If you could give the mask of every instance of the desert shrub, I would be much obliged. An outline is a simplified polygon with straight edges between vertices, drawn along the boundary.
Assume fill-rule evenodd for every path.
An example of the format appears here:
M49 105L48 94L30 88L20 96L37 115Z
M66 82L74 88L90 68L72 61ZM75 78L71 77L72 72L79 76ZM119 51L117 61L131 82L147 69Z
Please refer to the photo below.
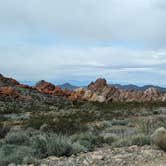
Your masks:
M10 129L10 127L0 124L0 139L4 138L9 131Z
M85 147L89 151L93 150L95 146L100 146L102 142L102 138L101 137L94 134L90 132L87 132L83 133L78 133L73 135L72 137L72 141L75 142L79 142L79 144Z
M140 119L138 122L138 126L141 132L145 134L146 135L148 135L153 134L151 133L155 130L156 124L154 121L154 119L150 118L146 119Z
M0 149L0 165L5 166L11 163L20 164L24 162L25 164L27 161L30 162L30 158L32 162L32 158L33 158L31 150L33 150L29 147L24 146L20 146L14 145L4 144Z
M0 165L7 165L10 163L21 164L26 163L30 163L35 162L37 158L38 159L44 158L48 156L53 155L58 157L63 156L68 156L82 152L88 151L89 150L78 142L72 142L71 138L69 136L63 135L59 135L51 133L47 133L47 134L40 132L36 132L29 138L28 139L28 145L27 142L27 135L22 133L20 134L17 132L11 132L6 136L4 140L1 140L0 145Z
M34 136L31 138L31 144L33 151L34 156L38 158L42 158L47 156L47 143L50 143L48 142L47 141L46 135L40 135L42 134Z
M134 145L142 146L146 145L150 145L151 143L150 138L151 137L143 134L138 134L134 136L133 136L131 140L131 144Z
M89 150L87 148L82 145L81 146L79 142L76 142L72 144L72 154L76 154L82 152L86 152Z
M112 127L112 122L110 121L103 121L102 125L103 123L103 128L108 128Z
M5 140L7 144L22 145L29 145L30 141L29 137L24 133L23 132L15 131L17 132L12 131L14 132L10 132L6 135Z
M113 143L113 146L116 147L124 147L129 146L136 145L140 146L149 145L151 144L150 137L145 135L141 133L139 134L128 137L125 137L120 139Z
M38 114L31 116L29 120L25 121L25 126L27 127L31 127L36 129L40 129L40 128L43 124L47 124L49 129L53 131L58 134L74 134L75 132L86 131L87 129L87 123L92 121L96 118L91 114L89 114L85 112L81 111L73 111L69 112L66 112L53 114L46 114L48 115L42 114Z
M53 134L49 136L47 142L47 151L48 155L63 156L63 155L68 156L72 154L72 143L70 138L64 135L59 135Z
M113 119L111 123L113 124L111 125L123 125L121 126L125 125L124 126L128 124L129 123L128 120L121 120Z
M40 131L43 132L49 132L49 126L46 124L44 124L40 127Z
M104 133L100 135L102 139L102 143L111 144L116 141L118 140L118 136L116 134L110 133Z
M101 131L106 129L107 128L108 129L112 127L112 125L111 121L107 121L103 120L104 121L97 121L93 123L89 123L88 125L88 129L94 132L97 131Z

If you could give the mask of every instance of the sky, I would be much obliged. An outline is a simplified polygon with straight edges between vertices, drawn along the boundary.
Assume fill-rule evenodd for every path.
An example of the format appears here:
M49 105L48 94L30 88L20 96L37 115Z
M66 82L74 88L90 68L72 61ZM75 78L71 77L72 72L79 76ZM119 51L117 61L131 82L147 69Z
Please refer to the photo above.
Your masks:
M18 80L24 82L35 82L42 79L53 82L57 84L68 82L77 85L84 85L94 80L99 77L106 78L109 83L134 84L140 85L151 84L158 85L166 87L166 0L69 0L30 0L26 1L20 0L0 0L0 71L3 75L13 77Z

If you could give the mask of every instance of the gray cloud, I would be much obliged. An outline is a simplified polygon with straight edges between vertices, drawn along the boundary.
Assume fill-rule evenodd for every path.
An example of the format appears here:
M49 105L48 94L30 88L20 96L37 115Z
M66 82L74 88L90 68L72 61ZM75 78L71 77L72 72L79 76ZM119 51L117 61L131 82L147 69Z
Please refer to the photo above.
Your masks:
M69 1L63 0L60 1L56 0L31 0L27 1L17 0L14 1L10 0L0 0L0 24L2 28L12 31L17 32L24 31L32 33L39 33L44 30L50 32L57 34L57 33L66 36L78 37L86 39L101 40L107 40L111 41L118 40L122 40L132 42L139 42L148 47L154 48L155 47L165 47L166 39L166 31L165 33L166 24L165 20L166 16L166 1L162 0L102 0L90 0L92 1L84 0L73 0Z
M20 80L37 80L42 79L62 81L65 80L84 80L88 81L100 77L106 77L109 81L141 83L152 83L165 85L166 79L165 75L166 57L166 4L165 0L92 0L46 0L30 0L26 1L18 0L0 0L0 71L5 74L12 76ZM40 37L44 34L48 34L53 37L57 36L62 38L62 46L55 43L51 45L40 44ZM84 41L85 45L78 45L70 43L73 38L77 41ZM99 41L98 45L88 45L88 41L95 43ZM33 43L33 37L39 37L38 41ZM100 43L111 43L106 47ZM69 39L68 43L64 45L65 39ZM28 38L32 39L32 41L26 41Z
M29 46L22 48L18 47L14 49L8 50L8 48L3 50L3 56L1 56L0 66L1 72L14 77L20 80L41 80L39 79L54 80L64 82L72 79L75 80L80 80L89 81L94 79L98 77L106 77L109 81L126 82L135 82L140 84L147 83L156 83L165 85L166 78L165 80L166 71L165 73L166 57L166 50L154 51L134 50L125 48L103 47L80 48L76 48L60 47L59 48L52 46L43 47L41 46ZM0 56L2 53L0 50Z

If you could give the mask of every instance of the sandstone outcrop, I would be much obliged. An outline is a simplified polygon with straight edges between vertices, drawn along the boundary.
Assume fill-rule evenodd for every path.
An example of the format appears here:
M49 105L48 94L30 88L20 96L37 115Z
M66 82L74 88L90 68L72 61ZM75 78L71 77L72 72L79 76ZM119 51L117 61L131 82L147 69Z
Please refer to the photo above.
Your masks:
M46 93L50 93L51 92L55 89L55 85L54 85L51 83L47 82L43 80L42 80L38 82L35 87L38 91Z
M70 97L69 95L69 99L74 100L84 100L84 96L85 92L84 88L78 88L72 91L71 92Z
M88 90L95 91L101 90L108 85L107 84L107 83L105 79L100 78L98 79L94 82L91 82L88 86Z
M10 87L0 87L0 94L5 95L10 97L17 98L19 97L19 94L14 88Z

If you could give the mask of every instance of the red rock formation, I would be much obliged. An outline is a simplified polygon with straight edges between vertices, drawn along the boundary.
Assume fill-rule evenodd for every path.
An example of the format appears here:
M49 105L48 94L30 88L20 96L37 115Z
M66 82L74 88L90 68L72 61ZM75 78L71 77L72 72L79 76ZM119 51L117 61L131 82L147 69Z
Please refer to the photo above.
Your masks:
M0 74L0 94L15 98L29 100L33 99L32 98L31 96L22 96L13 88L23 88L27 89L36 90L42 93L45 93L56 96L64 96L70 99L70 100L95 101L104 102L119 101L123 102L136 101L142 102L161 101L166 101L166 93L161 93L158 89L154 88L150 88L144 91L128 90L124 90L116 88L112 86L108 86L106 80L101 78L97 79L96 81L89 84L87 89L85 88L80 88L73 90L63 89L51 83L47 82L43 80L38 82L35 87L33 87L26 85L21 84L17 81L11 78L7 78Z
M38 82L35 87L38 91L45 93L49 93L53 91L55 89L55 85L54 85L51 83L47 82L43 80L42 80Z
M0 94L6 95L10 97L17 98L20 96L19 94L14 88L10 87L0 87Z
M83 100L83 99L85 92L84 88L78 88L72 91L71 92L70 96L69 97L70 100Z
M42 80L38 82L35 87L38 91L42 93L46 93L57 96L65 96L65 94L63 90L59 87L54 85L54 84L47 82L43 80ZM67 96L68 94L70 92L67 92Z
M66 97L70 97L73 91L68 89L64 89L63 92Z
M107 83L105 79L100 78L95 81L96 82L91 82L88 86L88 90L95 91L102 89L107 86Z

